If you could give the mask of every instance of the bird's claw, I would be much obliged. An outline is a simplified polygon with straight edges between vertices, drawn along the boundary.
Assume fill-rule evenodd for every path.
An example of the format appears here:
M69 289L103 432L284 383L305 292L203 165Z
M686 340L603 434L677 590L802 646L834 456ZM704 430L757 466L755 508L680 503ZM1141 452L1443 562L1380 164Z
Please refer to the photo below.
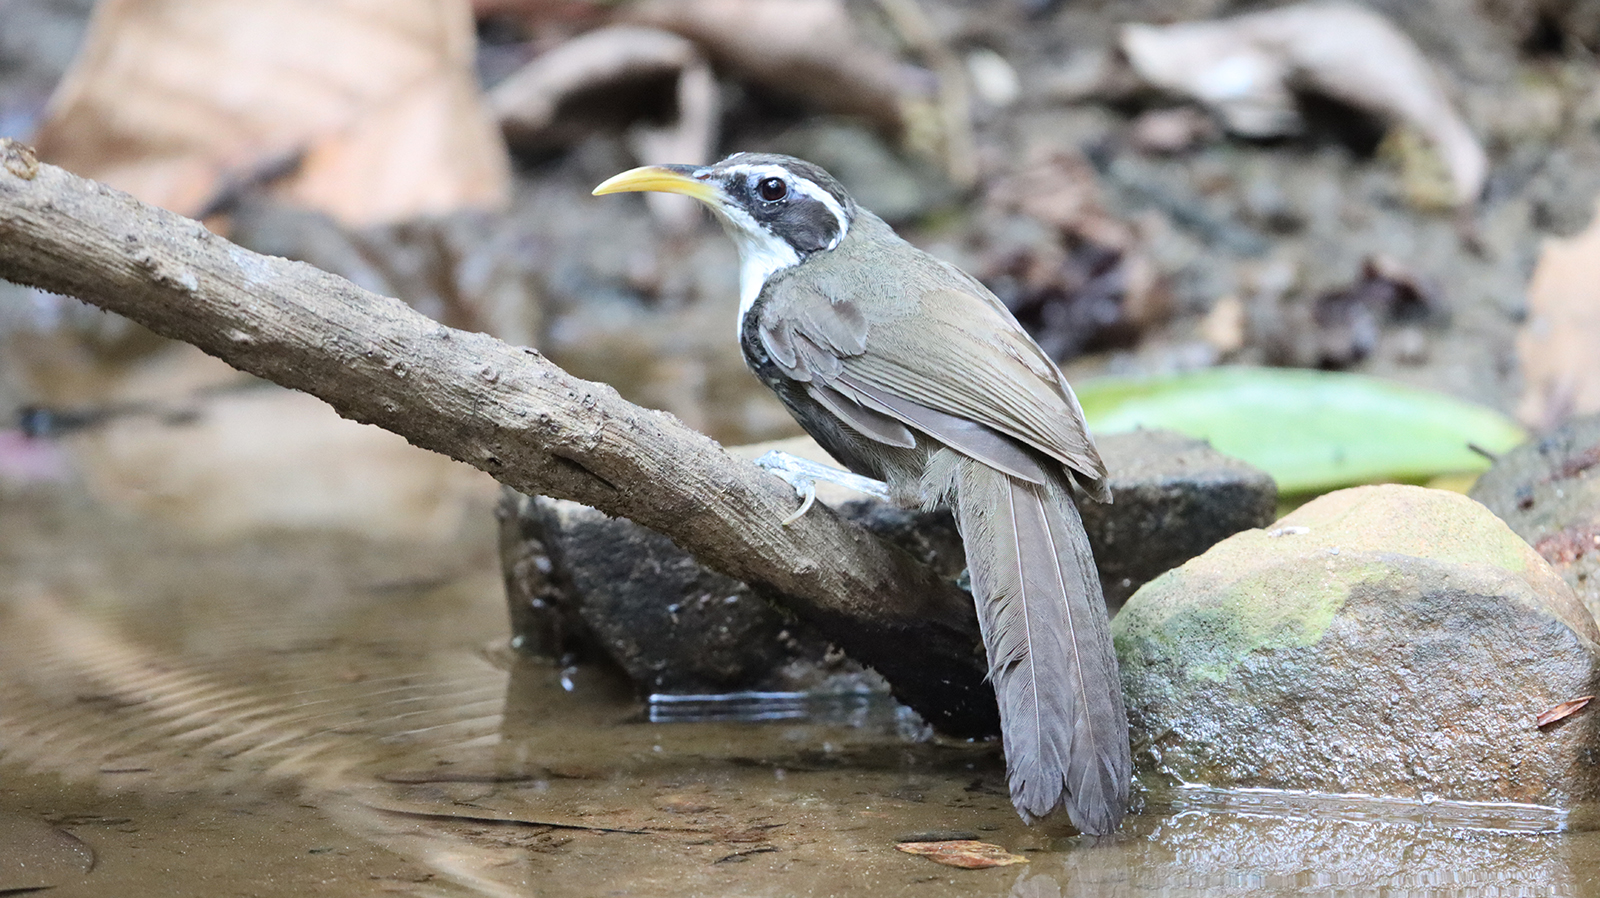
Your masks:
M755 463L789 483L803 501L798 509L782 520L782 525L787 526L800 519L816 502L816 481L826 480L869 495L887 499L887 488L882 482L780 451L773 450L756 459Z
M815 482L806 477L803 486L791 482L803 498L802 502L799 507L780 522L782 527L786 527L798 520L813 506L816 497Z

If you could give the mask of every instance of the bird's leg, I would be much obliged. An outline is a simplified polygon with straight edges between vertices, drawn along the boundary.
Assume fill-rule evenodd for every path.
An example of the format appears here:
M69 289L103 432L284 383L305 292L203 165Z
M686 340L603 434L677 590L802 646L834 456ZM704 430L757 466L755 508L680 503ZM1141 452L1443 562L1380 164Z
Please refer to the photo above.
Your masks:
M783 479L792 486L803 500L799 508L780 523L786 527L805 514L815 502L815 483L819 480L830 482L865 494L888 500L890 496L885 483L838 468L816 462L774 449L755 460L756 464Z

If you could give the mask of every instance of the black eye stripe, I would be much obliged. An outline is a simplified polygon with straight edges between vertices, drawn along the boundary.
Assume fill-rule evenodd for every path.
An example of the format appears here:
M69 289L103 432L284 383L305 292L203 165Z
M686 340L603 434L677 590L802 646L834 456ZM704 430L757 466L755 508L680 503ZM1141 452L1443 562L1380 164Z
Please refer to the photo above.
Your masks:
M735 202L754 225L783 241L802 256L836 246L849 225L841 206L850 201L838 191L830 190L807 172L792 173L776 166L748 166L731 173L723 182ZM819 171L818 176L827 179L826 173Z

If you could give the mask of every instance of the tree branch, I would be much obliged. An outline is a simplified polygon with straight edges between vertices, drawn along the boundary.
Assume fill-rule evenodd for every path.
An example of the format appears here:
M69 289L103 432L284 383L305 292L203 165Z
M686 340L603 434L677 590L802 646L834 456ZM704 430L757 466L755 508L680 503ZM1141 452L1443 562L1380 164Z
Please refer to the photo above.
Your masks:
M969 597L871 534L819 507L786 528L779 524L797 503L791 489L779 479L724 454L716 443L667 414L626 403L611 387L572 377L532 349L513 347L489 336L447 328L392 298L376 295L311 266L251 252L211 233L203 225L36 160L29 147L0 138L0 278L75 297L125 316L162 335L190 343L243 371L321 398L345 417L385 428L423 447L478 467L516 490L574 500L660 531L713 568L773 594L857 658L882 672L902 699L947 733L974 734L993 731L995 709L975 647L977 628Z

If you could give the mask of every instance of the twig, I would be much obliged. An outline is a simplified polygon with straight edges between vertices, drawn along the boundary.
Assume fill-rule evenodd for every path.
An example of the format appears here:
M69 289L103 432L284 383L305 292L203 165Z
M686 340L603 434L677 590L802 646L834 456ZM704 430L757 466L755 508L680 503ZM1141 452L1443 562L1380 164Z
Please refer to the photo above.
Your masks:
M993 731L996 713L975 646L976 619L967 596L897 550L822 508L784 528L795 498L788 484L722 452L716 443L667 414L628 404L609 386L575 378L532 350L441 325L392 298L376 295L309 265L252 253L209 232L201 224L36 160L28 147L0 138L0 278L68 295L124 315L165 336L190 343L242 370L318 397L349 419L384 427L418 445L478 467L515 489L573 500L661 531L709 565L775 596L862 662L878 668L901 699L946 733L974 735Z

